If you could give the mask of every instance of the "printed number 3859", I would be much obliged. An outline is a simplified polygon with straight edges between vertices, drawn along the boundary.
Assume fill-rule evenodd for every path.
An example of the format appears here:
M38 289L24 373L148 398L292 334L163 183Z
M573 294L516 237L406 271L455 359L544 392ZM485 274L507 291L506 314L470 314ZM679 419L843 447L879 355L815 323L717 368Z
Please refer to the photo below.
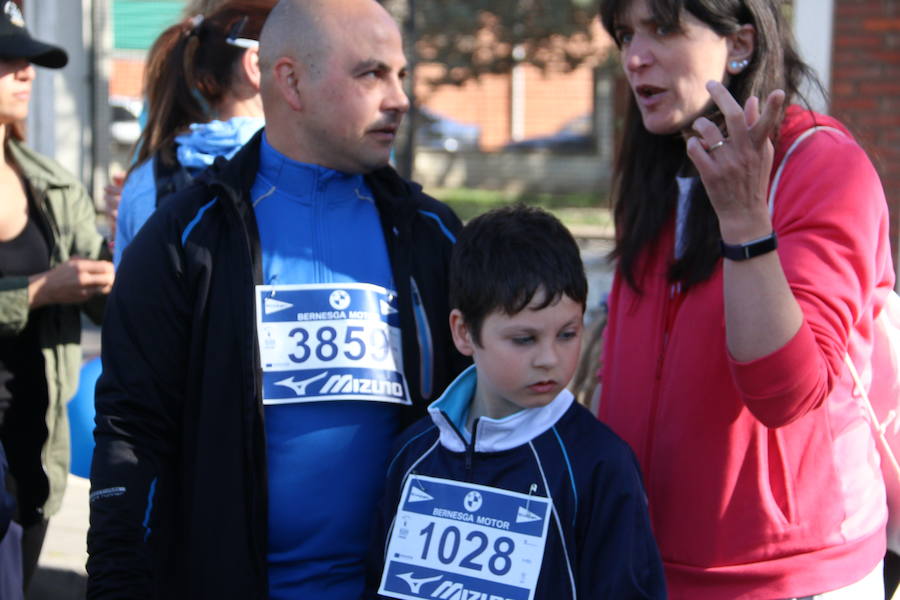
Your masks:
M315 330L315 339L311 340L309 330L303 327L296 327L290 331L289 336L296 344L295 352L291 352L288 356L291 361L297 363L304 363L314 355L319 361L326 362L334 360L340 354L351 360L361 360L368 352L370 358L377 362L385 360L390 350L387 334L383 329L374 328L369 331L368 339L364 336L365 328L361 326L347 326L344 332L344 339L340 341L338 330L330 325ZM345 348L342 353L341 347Z

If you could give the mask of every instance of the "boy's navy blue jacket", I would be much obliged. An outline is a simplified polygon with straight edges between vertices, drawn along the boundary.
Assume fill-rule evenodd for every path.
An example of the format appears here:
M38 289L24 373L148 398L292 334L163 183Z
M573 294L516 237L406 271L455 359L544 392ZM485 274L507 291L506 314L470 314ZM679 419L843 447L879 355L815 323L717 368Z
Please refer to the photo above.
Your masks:
M502 420L479 418L473 426L473 442L463 428L476 382L475 366L462 373L429 408L430 415L409 428L398 442L398 450L389 466L386 489L377 523L367 585L368 597L376 599L385 559L385 553L404 484L410 474L462 481L552 499L553 508L534 600L666 598L664 574L656 543L651 531L644 489L636 461L629 446L573 399L566 389L548 406L523 410ZM423 599L437 593L441 598L440 580L419 585L419 593Z

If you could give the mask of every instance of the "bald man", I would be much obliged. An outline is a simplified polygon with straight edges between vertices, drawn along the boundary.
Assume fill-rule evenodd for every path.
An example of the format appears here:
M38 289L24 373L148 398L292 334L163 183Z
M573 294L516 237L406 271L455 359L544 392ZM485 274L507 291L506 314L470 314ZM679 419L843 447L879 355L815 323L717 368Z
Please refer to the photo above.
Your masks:
M362 591L371 522L382 489L390 448L403 425L418 416L466 364L453 348L448 332L447 267L459 221L452 212L387 166L392 145L409 103L401 88L406 66L397 25L375 0L282 0L271 13L260 39L259 66L267 127L229 162L219 163L155 214L128 247L108 304L103 333L103 373L97 387L96 447L91 478L91 525L88 537L88 598L295 599L356 599Z

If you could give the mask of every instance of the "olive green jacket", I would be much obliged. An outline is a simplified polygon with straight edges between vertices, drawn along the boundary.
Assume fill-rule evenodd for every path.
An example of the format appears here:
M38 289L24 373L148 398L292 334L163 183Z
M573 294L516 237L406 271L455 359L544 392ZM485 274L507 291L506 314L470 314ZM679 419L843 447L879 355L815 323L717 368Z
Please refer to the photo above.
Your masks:
M81 332L80 309L84 310L98 324L105 304L105 295L77 305L54 305L43 311L38 333L45 363L48 397L46 417L47 438L41 451L41 462L47 482L39 482L42 488L49 482L49 492L42 506L18 507L24 511L31 510L47 518L59 509L69 470L70 447L67 403L75 393L82 361L80 344ZM75 256L94 259L109 257L108 248L96 228L96 215L93 203L82 185L58 163L35 152L10 138L6 149L33 191L38 208L45 216L53 237L50 253L51 268ZM0 277L0 336L14 336L23 331L29 318L28 293L28 278L24 276ZM19 485L30 484L20 480Z

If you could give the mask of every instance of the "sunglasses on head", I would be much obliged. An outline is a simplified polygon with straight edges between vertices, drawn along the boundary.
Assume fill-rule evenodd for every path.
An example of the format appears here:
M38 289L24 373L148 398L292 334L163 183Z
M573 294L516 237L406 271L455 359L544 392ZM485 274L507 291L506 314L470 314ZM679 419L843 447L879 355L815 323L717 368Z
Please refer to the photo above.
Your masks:
M259 42L256 40L240 36L248 20L248 16L243 16L231 27L225 41L229 45L247 49L254 48L258 48Z

